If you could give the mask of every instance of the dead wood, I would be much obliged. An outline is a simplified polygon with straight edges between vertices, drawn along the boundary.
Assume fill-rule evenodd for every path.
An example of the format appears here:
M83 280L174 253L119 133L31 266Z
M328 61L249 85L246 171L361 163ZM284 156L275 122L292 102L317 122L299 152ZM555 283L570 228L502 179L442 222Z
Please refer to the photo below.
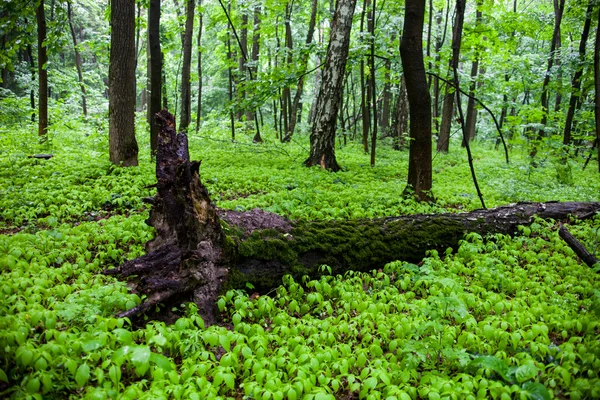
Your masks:
M591 268L600 261L586 249L584 245L575 238L561 222L560 224L559 231L559 235L569 246L582 261Z
M305 275L316 277L322 264L330 265L334 274L341 274L349 270L366 271L379 268L391 261L402 260L419 263L429 250L443 251L449 247L457 248L465 233L474 232L484 235L497 233L514 234L518 226L532 223L535 216L563 220L571 216L580 218L589 217L600 211L600 203L557 202L543 203L523 203L491 209L459 214L410 215L375 219L318 221L289 221L278 215L260 210L241 212L218 210L211 204L207 189L201 183L199 172L200 162L190 161L186 134L174 131L174 118L165 110L155 116L159 129L156 169L157 195L146 201L153 206L147 223L156 229L156 237L145 245L147 254L104 272L126 279L134 291L147 297L142 304L118 316L129 317L148 311L154 306L172 299L195 301L207 325L215 322L217 296L228 288L244 288L248 282L263 293L279 285L283 276L290 273L296 280Z

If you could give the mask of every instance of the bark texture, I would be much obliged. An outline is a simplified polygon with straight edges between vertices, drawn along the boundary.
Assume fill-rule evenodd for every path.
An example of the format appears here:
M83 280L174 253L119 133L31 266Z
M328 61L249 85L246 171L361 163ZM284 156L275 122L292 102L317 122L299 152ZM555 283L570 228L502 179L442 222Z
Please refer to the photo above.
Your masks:
M191 67L192 45L193 24L194 18L195 0L188 0L186 6L186 19L183 46L182 84L181 91L181 103L180 126L180 130L186 131L191 121Z
M332 24L329 44L326 58L322 74L321 86L319 91L313 125L310 137L310 156L305 162L306 166L318 165L325 169L337 172L340 168L335 157L335 141L337 116L343 87L343 82L347 58L349 49L350 35L356 0L338 0L337 7Z
M406 17L400 48L409 105L410 125L409 131L410 135L408 181L407 189L412 190L418 199L425 200L431 197L430 191L432 186L431 103L424 67L422 37L425 8L425 0L407 0L406 5Z
M147 301L120 315L129 316L146 311L156 304L164 302L176 295L189 294L191 299L198 304L207 323L212 323L215 300L222 280L227 274L227 270L218 262L224 259L222 249L224 238L216 211L210 202L207 190L200 181L199 174L200 161L190 161L187 137L184 133L176 134L174 117L164 110L156 115L156 123L159 127L158 146L156 169L157 185L157 195L152 199L147 199L153 206L147 223L156 229L156 237L146 244L146 255L123 264L118 268L105 271L105 273L125 277L134 276L133 285L135 291L148 295Z
M162 57L160 41L160 26L161 0L150 0L148 16L148 45L149 49L148 66L148 85L150 93L150 98L148 110L148 122L150 126L150 136L151 154L154 156L157 150L158 136L158 128L154 123L154 117L161 109L162 83Z
M38 114L38 135L41 137L45 137L47 133L48 121L48 76L46 66L47 68L48 57L45 43L46 41L46 31L47 31L45 14L44 9L44 0L41 0L36 10L36 11L38 46L38 72L39 92L38 105L39 109Z
M298 280L305 276L318 277L320 265L328 264L336 275L349 270L367 271L379 268L391 261L402 260L417 263L431 250L445 251L448 247L456 248L466 232L476 232L483 235L496 233L513 234L519 225L531 224L536 216L561 220L573 216L583 218L591 216L600 211L600 203L525 203L488 210L481 210L460 214L414 215L374 219L326 221L289 221L278 215L256 209L244 212L215 209L199 176L200 162L189 160L187 136L183 133L176 134L174 117L164 110L155 117L160 128L156 170L158 193L146 201L153 205L147 223L156 229L156 237L145 245L147 254L104 273L128 279L132 290L147 296L145 302L119 315L126 318L150 310L156 305L174 298L178 301L195 301L207 325L215 322L217 296L228 288L242 289L251 282L257 291L264 293L281 284L282 277L288 273Z
M112 163L125 166L136 166L138 162L138 147L135 135L134 123L135 101L135 3L127 0L111 0L111 25L112 29L110 55L109 80L109 149L110 159Z

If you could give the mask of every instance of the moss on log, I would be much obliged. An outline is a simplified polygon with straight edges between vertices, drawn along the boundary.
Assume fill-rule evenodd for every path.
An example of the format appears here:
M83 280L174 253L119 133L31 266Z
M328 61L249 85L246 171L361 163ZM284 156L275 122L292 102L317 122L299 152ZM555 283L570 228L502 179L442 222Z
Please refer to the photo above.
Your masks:
M261 230L260 224L254 224L255 230L246 231L228 219L234 212L221 215L228 238L226 247L232 263L224 288L243 288L249 282L260 292L265 292L279 285L283 276L289 273L297 279L304 275L317 276L319 267L324 264L330 266L335 275L349 270L366 271L380 268L388 262L399 260L419 263L429 250L443 251L450 247L456 249L466 233L475 232L484 236L497 233L514 234L518 226L531 224L535 216L543 218L564 219L570 216L584 218L594 214L600 210L600 203L524 203L487 210L478 210L468 213L450 214L414 215L374 219L315 221L299 221ZM252 219L257 210L249 214L239 213L236 221ZM261 211L264 219L268 213Z

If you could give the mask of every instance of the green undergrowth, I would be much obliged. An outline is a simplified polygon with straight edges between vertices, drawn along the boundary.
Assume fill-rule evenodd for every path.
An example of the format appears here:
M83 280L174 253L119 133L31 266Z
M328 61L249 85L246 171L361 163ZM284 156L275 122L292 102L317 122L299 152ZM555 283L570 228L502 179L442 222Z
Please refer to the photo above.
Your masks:
M385 141L379 146L376 167L369 167L369 157L358 144L350 144L337 150L337 157L344 170L334 174L315 168L304 168L302 162L308 154L306 137L300 135L295 143L279 144L269 133L264 144L251 144L251 135L241 135L235 144L228 140L225 131L217 129L213 133L190 134L190 158L202 160L201 177L216 204L227 209L247 210L258 207L294 219L327 219L370 218L407 214L470 210L481 207L475 191L464 151L458 147L452 147L449 154L436 154L433 164L433 193L438 201L433 204L419 203L401 196L406 184L407 152L394 151ZM117 214L127 215L145 211L141 198L154 195L154 165L150 160L146 135L138 135L140 150L140 166L136 168L116 168L108 162L106 132L98 127L73 120L65 127L52 129L48 143L40 144L33 128L7 131L0 130L0 228L52 227L63 222L91 221ZM583 158L560 159L540 152L537 168L532 167L527 157L527 149L515 144L511 151L511 163L506 165L502 151L492 149L492 144L480 142L473 145L474 163L479 183L487 206L491 207L521 201L597 201L600 185L594 165L582 171ZM26 158L35 153L51 153L55 156L49 160ZM144 125L140 123L140 132L144 131Z
M175 399L244 398L305 399L362 398L370 399L565 398L579 399L600 397L600 280L597 273L581 263L560 238L553 224L540 220L513 238L500 235L485 239L470 233L455 253L430 253L419 266L395 261L374 272L330 276L322 266L323 277L314 281L286 279L271 296L253 296L230 290L217 302L224 325L205 328L193 305L188 305L186 316L169 325L152 321L143 329L133 329L127 319L112 318L115 313L140 303L141 299L128 293L125 284L99 274L102 269L142 254L142 245L152 235L140 216L115 216L99 222L86 222L74 227L66 224L51 230L0 236L0 269L2 273L0 313L0 398ZM572 224L570 230L592 250L597 245L600 216L591 221Z
M229 290L218 302L223 324L206 329L194 305L186 305L185 316L170 325L153 321L140 330L113 315L139 304L143 299L128 292L126 284L99 272L140 255L154 232L143 222L148 213L140 198L154 195L154 167L145 151L140 152L140 168L115 168L108 163L105 122L86 123L68 119L50 129L50 140L40 145L34 127L0 129L0 398L63 399L67 398L112 399L328 399L341 398L380 399L553 398L600 398L600 293L598 273L582 264L558 236L552 222L538 221L513 237L469 235L454 254L430 252L420 265L394 261L373 271L336 276L328 266L321 267L322 278L315 281L288 278L267 297ZM294 219L338 219L467 210L479 207L463 152L458 148L434 158L434 188L437 204L420 204L400 197L406 182L407 154L379 145L376 168L369 167L368 158L356 144L337 149L337 156L344 170L334 174L301 165L308 152L306 137L299 136L294 144L280 145L266 132L266 143L258 146L242 133L237 143L230 143L223 129L190 138L192 159L202 159L201 177L219 207L242 210L260 207ZM579 159L560 160L541 154L538 168L530 167L524 150L515 145L509 166L490 144L474 143L475 167L488 207L517 201L598 200L600 182L592 167L582 173ZM570 224L569 229L598 257L600 218ZM53 153L50 161L27 158L36 153ZM149 148L145 135L139 135L140 149Z

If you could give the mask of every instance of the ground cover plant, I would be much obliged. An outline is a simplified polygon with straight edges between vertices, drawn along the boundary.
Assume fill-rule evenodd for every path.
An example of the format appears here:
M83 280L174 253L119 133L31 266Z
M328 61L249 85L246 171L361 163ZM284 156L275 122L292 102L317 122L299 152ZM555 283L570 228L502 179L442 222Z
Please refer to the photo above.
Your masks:
M222 324L206 328L193 305L181 305L184 316L172 324L152 322L141 328L113 315L142 301L128 292L125 284L98 272L144 253L143 244L154 235L144 222L148 212L140 198L153 194L153 164L142 157L140 168L112 168L105 153L107 138L95 128L72 121L70 128L55 129L49 143L40 145L32 131L18 130L0 137L0 291L0 396L10 398L190 398L332 399L337 398L399 399L474 398L600 398L600 281L596 272L582 264L557 234L554 221L540 220L511 237L468 235L456 252L431 253L419 266L396 261L371 272L331 276L326 265L319 280L286 281L267 295L229 291L218 301ZM360 218L413 213L469 210L478 206L464 157L459 151L434 158L434 204L422 204L401 198L407 162L406 154L382 146L374 169L359 147L351 144L337 151L343 171L333 174L300 166L306 153L304 137L289 145L254 145L244 136L236 144L227 141L227 132L216 128L191 137L192 159L202 159L201 176L217 206L233 209L260 207L294 219ZM581 172L579 159L563 160L548 156L532 169L524 150L515 145L509 166L491 144L479 143L474 146L476 168L488 206L528 200L599 200L600 184L593 171ZM570 221L570 230L592 251L598 254L600 216L584 221ZM26 158L35 152L52 152L50 161Z

